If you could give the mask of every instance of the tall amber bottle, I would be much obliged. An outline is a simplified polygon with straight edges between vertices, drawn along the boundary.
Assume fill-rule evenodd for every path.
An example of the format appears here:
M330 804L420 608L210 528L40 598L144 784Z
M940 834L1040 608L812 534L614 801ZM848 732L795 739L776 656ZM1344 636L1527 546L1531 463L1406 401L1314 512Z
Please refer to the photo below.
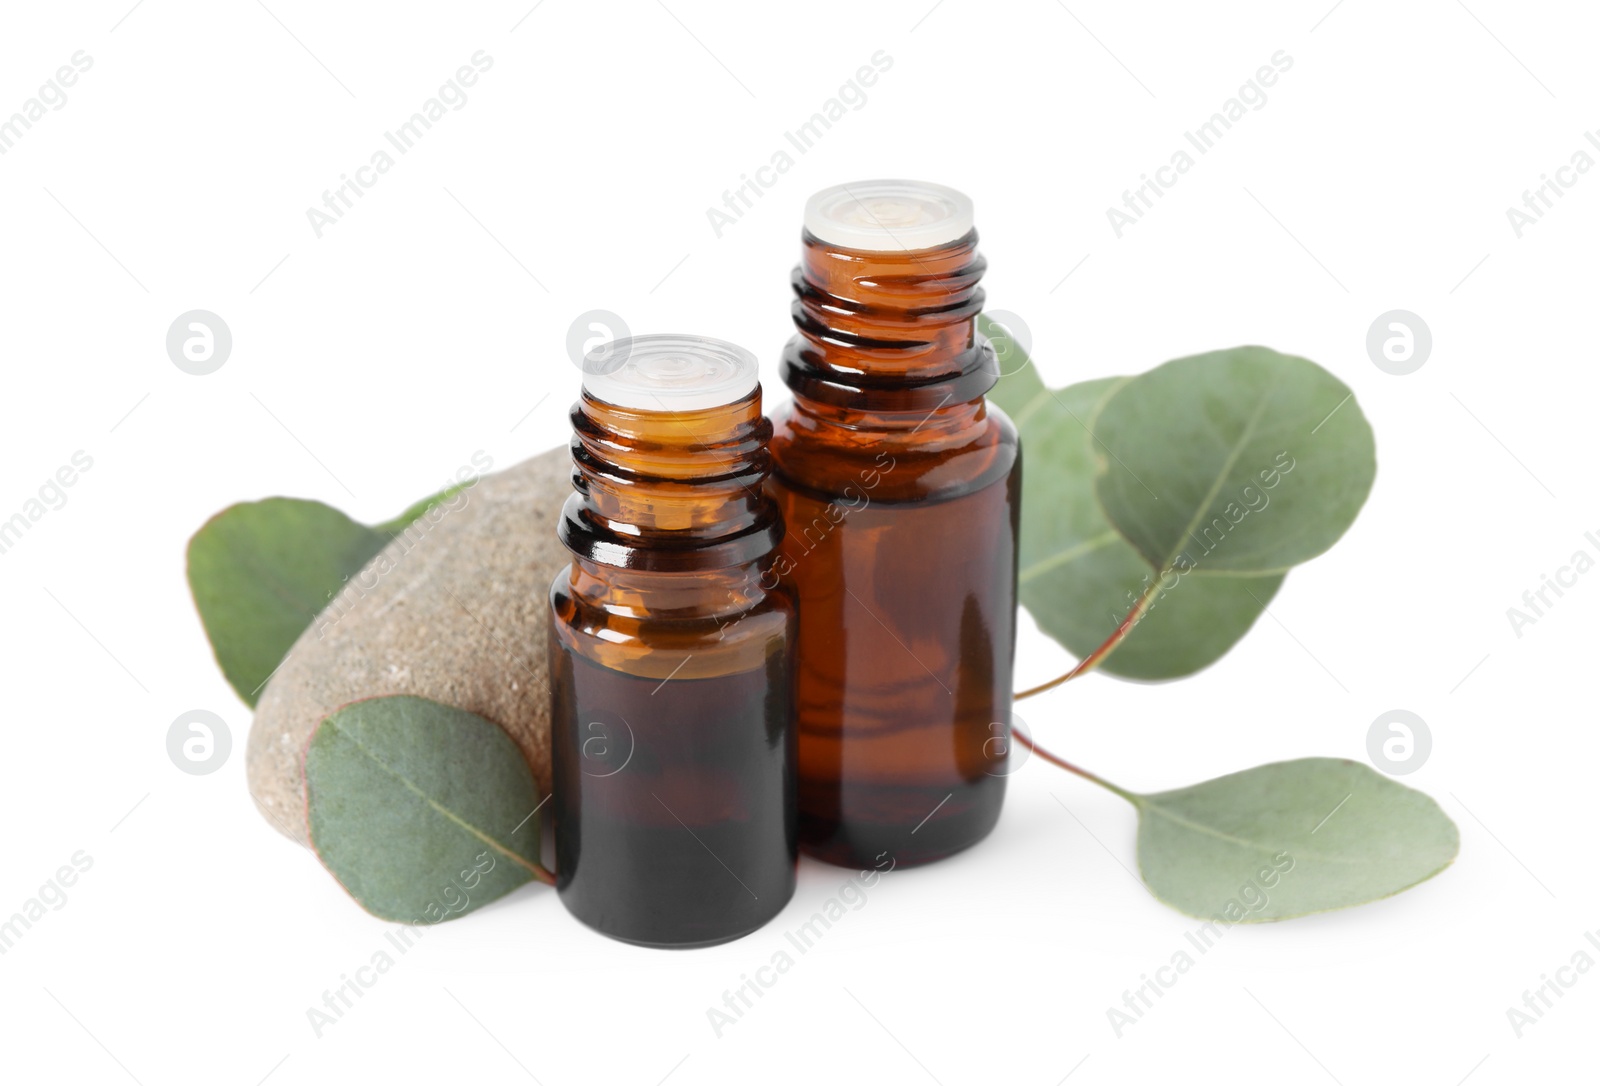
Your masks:
M763 418L754 356L732 345L693 337L647 336L612 344L605 372L585 373L583 396L572 410L574 487L558 530L574 561L552 584L550 655L557 883L563 904L584 923L619 940L661 947L704 946L746 935L780 911L793 893L796 858L793 703L795 606L770 567L782 533L780 513L760 489L768 469L770 423Z
M793 274L795 336L784 353L781 373L795 400L774 417L772 493L787 525L778 570L800 605L798 693L800 842L804 850L828 862L857 866L932 862L975 843L994 827L1002 806L1011 713L1021 461L1016 429L983 395L998 379L992 350L974 326L984 300L970 199L942 186L906 181L869 181L827 189L808 201L800 264Z

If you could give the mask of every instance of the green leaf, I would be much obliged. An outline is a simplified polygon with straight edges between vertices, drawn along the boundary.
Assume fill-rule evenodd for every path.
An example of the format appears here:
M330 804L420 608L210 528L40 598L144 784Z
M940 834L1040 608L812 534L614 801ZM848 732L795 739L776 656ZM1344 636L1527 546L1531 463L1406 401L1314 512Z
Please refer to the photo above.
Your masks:
M233 505L212 518L189 542L188 580L202 622L224 676L247 705L255 706L262 688L296 640L334 595L388 542L391 536L353 521L342 512L316 501L282 498Z
M1029 359L1013 344L1013 371L1002 378L989 398L1009 413L1021 433L1025 458L1019 596L1043 631L1081 658L1101 646L1147 589L1155 594L1150 609L1100 667L1128 679L1170 679L1198 671L1224 655L1253 624L1278 591L1288 565L1277 561L1252 570L1246 556L1265 556L1275 548L1301 562L1315 541L1324 549L1348 526L1372 482L1372 434L1345 387L1312 363L1257 348L1177 360L1138 378L1104 378L1049 391ZM1217 481L1217 497L1200 511L1216 507L1227 522L1226 533L1204 521L1214 542L1209 555L1197 545L1180 554L1178 569L1153 557L1152 531L1136 536L1134 528L1160 522L1208 469ZM1242 468L1277 431L1261 422L1275 417L1293 389L1335 411L1286 472L1276 468L1276 447L1261 467ZM1252 393L1261 415L1230 469L1187 448L1216 450L1219 428L1234 420ZM1249 495L1228 489L1246 470L1269 473L1271 488L1256 474ZM1204 386L1214 373L1234 402L1217 404ZM1112 491L1121 520L1109 517L1103 489ZM1325 469L1335 459L1351 470L1346 477ZM1005 334L980 317L986 336ZM1140 481L1158 495L1170 494L1165 504L1150 497ZM1184 389L1201 389L1186 408ZM1186 525L1201 503L1188 501Z
M1243 347L1170 361L1120 387L1099 407L1093 434L1105 457L1095 490L1107 517L1155 569L1189 566L1211 573L1261 574L1284 571L1324 552L1347 530L1371 490L1376 468L1372 431L1348 387L1315 363L1260 347Z
M1138 857L1142 877L1158 899L1189 915L1232 922L1271 921L1347 907L1390 896L1439 874L1459 852L1459 830L1431 798L1350 760L1307 758L1261 766L1182 789L1148 795L1125 794L1139 810Z
M472 483L463 484L421 501L393 520L371 528L320 502L279 497L233 505L212 518L192 537L188 549L188 581L204 628L224 677L247 704L254 707L263 687L303 631L343 587L345 580L359 572L385 545L431 507Z
M408 923L434 923L472 911L539 876L538 789L519 749L503 729L475 714L418 697L388 696L355 702L326 717L313 735L304 759L311 844L326 867L362 907L380 918Z
M447 501L463 491L475 485L478 480L474 478L461 483L453 485L440 492L416 502L397 517L374 526L375 530L382 532L391 538L400 534L416 520L435 506Z

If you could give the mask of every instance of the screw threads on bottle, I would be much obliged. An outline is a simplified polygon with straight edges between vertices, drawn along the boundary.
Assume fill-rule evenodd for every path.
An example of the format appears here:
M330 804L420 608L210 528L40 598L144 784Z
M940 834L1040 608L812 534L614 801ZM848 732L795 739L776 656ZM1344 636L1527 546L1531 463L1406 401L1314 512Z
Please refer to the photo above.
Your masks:
M998 374L992 350L976 330L976 319L985 299L979 283L987 264L978 251L975 230L940 248L913 251L870 251L843 249L805 234L801 262L791 275L793 320L800 334L790 341L782 359L782 379L799 396L816 403L865 410L930 411L942 405L976 400L995 384Z
M620 407L585 394L571 410L574 495L568 500L560 528L561 540L579 557L621 568L667 570L706 569L753 561L773 549L781 533L775 508L760 490L769 469L770 422L762 416L759 389L733 404L690 411L651 411Z

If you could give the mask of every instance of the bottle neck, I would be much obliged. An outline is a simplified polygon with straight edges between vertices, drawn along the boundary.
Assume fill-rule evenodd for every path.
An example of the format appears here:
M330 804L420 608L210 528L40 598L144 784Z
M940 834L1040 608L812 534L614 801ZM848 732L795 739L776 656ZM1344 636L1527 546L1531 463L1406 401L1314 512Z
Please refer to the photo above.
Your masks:
M571 410L574 494L568 499L558 531L561 541L579 558L599 566L648 571L683 572L731 568L762 559L774 549L782 535L778 510L760 489L771 465L767 446L773 427L761 414L760 388L735 404L691 411L648 411L619 407L584 394Z
M998 381L998 368L991 348L975 327L985 297L978 282L986 268L974 231L947 246L913 251L860 251L830 245L805 232L801 260L790 279L796 298L791 311L799 334L791 340L782 360L782 376L804 411L825 419L833 408L853 415L909 418L910 427L929 414L982 411L973 405Z

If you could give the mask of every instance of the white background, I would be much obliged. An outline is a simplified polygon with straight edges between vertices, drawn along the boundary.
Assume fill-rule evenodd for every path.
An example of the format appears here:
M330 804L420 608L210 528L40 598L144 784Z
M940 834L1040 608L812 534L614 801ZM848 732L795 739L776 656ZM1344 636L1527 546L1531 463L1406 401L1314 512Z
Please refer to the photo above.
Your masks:
M80 849L93 868L0 961L0 1063L8 1079L157 1083L508 1082L1061 1082L1513 1083L1591 1080L1600 972L1588 974L1519 1040L1505 1014L1600 929L1590 826L1597 742L1592 675L1600 573L1587 575L1519 639L1505 613L1600 530L1593 477L1594 263L1600 172L1585 176L1519 239L1505 213L1600 130L1592 11L1494 0L1156 6L1098 0L768 5L707 2L407 4L96 2L6 6L0 18L0 117L19 106L79 49L94 65L0 160L0 314L5 374L0 520L18 511L76 450L94 465L0 562L8 714L0 770L0 914L10 915ZM1291 574L1271 610L1232 654L1196 678L1154 687L1094 676L1020 707L1040 739L1127 787L1156 791L1288 756L1365 756L1368 724L1395 707L1428 720L1434 753L1411 777L1461 825L1462 857L1446 874L1398 898L1338 914L1234 930L1120 1039L1105 1012L1178 950L1195 923L1157 903L1132 879L1134 814L1121 800L1036 762L1017 773L999 829L980 847L940 865L891 875L719 1039L705 1016L847 877L806 860L794 902L768 929L722 948L684 953L642 951L590 934L539 885L433 930L319 1040L305 1012L381 947L388 926L362 913L308 854L267 827L247 799L242 751L250 716L215 669L182 575L186 538L222 506L275 493L319 498L375 522L434 490L481 448L502 467L562 441L577 381L563 341L580 311L614 309L637 331L687 331L729 338L758 352L773 402L804 197L826 184L878 175L938 179L975 197L991 307L1023 315L1051 383L1141 371L1172 357L1253 341L1318 360L1353 387L1378 436L1379 478L1357 524L1330 553ZM1294 67L1142 220L1117 239L1105 214L1280 49ZM305 215L479 49L494 67L320 240ZM893 67L719 239L705 216L880 49ZM1433 356L1412 376L1387 376L1366 357L1367 326L1393 307L1416 311L1433 328ZM181 774L165 753L168 724L191 708L223 714L235 752L213 776ZM213 376L186 376L165 355L168 324L201 307L232 327L233 355ZM1071 661L1029 626L1020 643L1019 686L1049 678Z

